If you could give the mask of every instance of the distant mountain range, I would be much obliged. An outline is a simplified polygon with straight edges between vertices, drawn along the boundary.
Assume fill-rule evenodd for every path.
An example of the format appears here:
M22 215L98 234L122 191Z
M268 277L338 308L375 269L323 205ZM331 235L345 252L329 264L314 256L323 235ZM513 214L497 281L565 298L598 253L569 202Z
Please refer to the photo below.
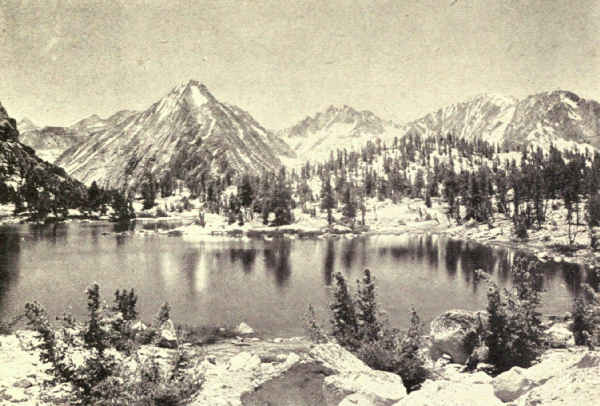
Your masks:
M30 120L25 118L18 122L18 128L20 132L20 141L24 144L34 148L40 157L50 162L54 162L58 156L67 149L83 142L93 133L119 124L135 112L128 110L124 110L116 113L106 119L101 118L95 114L85 118L68 127L52 126L38 127Z
M63 169L47 162L36 155L33 149L20 142L16 121L8 115L4 108L0 103L0 194L4 194L0 199L3 202L11 197L8 188L15 192L28 180L35 182L35 186L50 193L51 198L56 198L56 194L64 194L63 199L73 199L82 197L85 190L82 184L70 178Z
M462 103L453 104L405 125L401 127L403 134L412 131L425 136L432 135L445 135L449 133L467 139L482 139L492 143L510 146L533 144L544 146L552 144L560 148L571 148L578 144L588 144L597 148L600 147L600 105L597 101L583 99L568 91L554 91L536 94L520 100L493 95L482 95Z
M380 118L370 111L358 111L348 106L333 106L306 118L291 127L275 132L265 129L250 114L238 107L218 101L203 84L192 80L177 87L143 112L121 111L106 119L93 115L69 127L36 127L29 119L18 124L23 127L22 141L44 154L48 150L63 152L56 163L76 178L87 184L96 181L103 187L134 187L144 174L150 173L157 177L168 176L183 180L198 179L208 175L225 175L249 171L255 173L276 169L283 163L326 160L332 150L358 148L370 141L382 140L388 144L410 132L431 136L452 134L470 140L479 139L509 147L531 143L543 146L553 144L562 149L585 145L600 148L600 104L595 101L582 99L573 93L565 91L543 92L520 100L494 95L482 95L440 109L414 121L401 125Z

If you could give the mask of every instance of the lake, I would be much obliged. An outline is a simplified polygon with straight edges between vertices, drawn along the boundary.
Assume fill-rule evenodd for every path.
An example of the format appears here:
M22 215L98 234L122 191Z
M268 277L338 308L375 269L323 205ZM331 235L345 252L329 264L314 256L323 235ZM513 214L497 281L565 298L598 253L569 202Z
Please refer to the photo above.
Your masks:
M104 300L112 301L115 289L134 288L138 296L138 309L143 320L151 321L162 302L168 301L172 308L172 317L176 322L197 325L234 325L244 320L264 336L291 336L304 334L302 318L309 304L313 304L320 320L327 321L328 291L334 272L341 271L354 287L364 268L370 268L376 279L378 300L394 327L407 327L410 309L412 305L426 323L444 311L455 308L476 310L485 308L487 284L474 277L474 270L480 268L491 274L491 279L503 286L510 287L509 265L516 254L514 250L485 247L479 244L458 241L435 235L376 236L329 239L253 239L194 243L152 232L115 235L111 224L73 222L45 226L21 225L0 227L0 319L5 320L22 311L26 302L35 299L45 306L51 316L60 316L66 309L79 319L84 319L86 312L85 288L92 282L99 282ZM542 265L545 271L542 311L549 314L560 314L570 310L573 295L579 294L579 283L593 276L576 265L547 263ZM161 225L137 223L137 229L153 229Z

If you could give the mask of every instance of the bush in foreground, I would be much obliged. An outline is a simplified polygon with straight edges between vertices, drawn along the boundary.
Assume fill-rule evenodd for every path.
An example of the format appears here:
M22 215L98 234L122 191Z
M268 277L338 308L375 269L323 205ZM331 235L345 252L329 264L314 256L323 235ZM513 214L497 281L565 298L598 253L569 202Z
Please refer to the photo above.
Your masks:
M590 285L583 284L584 293L581 297L575 298L573 306L573 332L576 345L585 345L592 349L600 345L600 293L596 292Z
M114 306L106 307L101 304L98 284L93 284L87 291L89 318L85 324L78 323L71 317L64 317L60 328L56 328L50 323L47 313L38 302L27 303L25 314L29 325L41 336L40 359L50 365L48 372L53 378L49 384L66 383L71 384L73 396L69 404L78 405L180 405L201 387L202 380L199 376L188 376L185 372L188 361L183 351L178 347L169 366L159 366L156 362L156 351L152 351L142 359L139 352L139 345L134 339L131 328L137 314L135 307L137 299L133 291L116 293ZM163 306L161 316L166 316L164 311L169 306Z
M513 292L507 290L501 291L492 281L488 292L489 331L485 334L485 342L489 350L489 361L495 368L497 372L503 372L515 366L529 367L540 354L544 347L543 332L541 320L541 315L538 311L540 297L537 285L539 278L539 273L536 265L524 258L516 258L512 268Z
M335 281L332 294L332 301L330 305L332 330L332 336L338 343L353 353L370 367L379 370L395 373L402 377L404 384L410 391L418 388L428 375L424 365L424 359L421 354L422 343L422 326L419 318L414 308L411 312L410 326L405 334L397 330L389 327L389 323L380 310L376 301L376 291L374 281L368 269L364 271L362 280L357 281L358 286L354 297L350 292L345 279L339 272L334 275ZM308 321L309 336L319 343L328 339L315 321L314 312L310 306Z

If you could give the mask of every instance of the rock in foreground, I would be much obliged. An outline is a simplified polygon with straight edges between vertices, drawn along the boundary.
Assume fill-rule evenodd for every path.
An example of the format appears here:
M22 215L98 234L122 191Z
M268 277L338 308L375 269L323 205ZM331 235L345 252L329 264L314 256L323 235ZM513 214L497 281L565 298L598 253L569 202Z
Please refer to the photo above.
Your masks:
M431 341L430 356L434 362L444 354L449 355L454 363L461 364L465 364L471 355L475 347L478 337L478 332L480 328L485 328L487 324L487 312L483 311L474 312L465 310L450 310L435 318L431 323Z

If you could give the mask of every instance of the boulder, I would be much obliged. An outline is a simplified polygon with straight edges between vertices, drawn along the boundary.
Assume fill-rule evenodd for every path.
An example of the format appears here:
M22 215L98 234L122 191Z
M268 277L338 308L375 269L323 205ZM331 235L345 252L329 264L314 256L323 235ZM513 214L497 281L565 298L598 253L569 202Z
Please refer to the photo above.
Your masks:
M590 406L598 404L598 399L600 399L600 352L591 352L581 357L579 361L568 368L564 369L557 374L546 381L541 385L531 390L519 398L515 403L518 406L532 406L537 405L552 406L565 405Z
M484 371L462 372L465 366L453 363L444 365L438 361L434 364L434 368L432 370L432 375L437 379L468 384L490 384L493 378Z
M13 384L14 387L25 388L25 389L30 387L34 385L33 384L30 379L24 378L17 381Z
M229 360L228 369L236 371L243 370L252 370L258 368L261 364L260 357L255 354L252 354L248 352L241 352L233 357Z
M352 372L333 375L326 377L323 382L323 394L326 400L327 406L336 406L351 394L359 394L361 398L368 398L371 404L379 406L384 406L391 405L406 396L406 390L400 376L392 373L381 371L372 371L368 372Z
M134 335L139 332L147 330L148 327L141 321L139 320L137 321L131 325L131 331Z
M254 329L244 322L242 322L235 328L234 332L239 335L251 335L255 333Z
M493 379L492 384L495 390L496 396L505 401L512 401L516 399L520 399L523 395L530 392L535 388L540 387L556 377L563 375L564 371L581 366L585 368L592 368L600 365L600 353L596 352L589 352L582 348L575 348L571 349L559 349L546 351L540 358L538 363L526 369L515 367L510 370L499 375Z
M477 223L475 219L469 219L465 224L464 222L464 227L467 228L473 228L477 226Z
M370 399L368 404L381 405L390 405L406 395L406 390L401 379L398 375L387 372L373 370L351 353L336 343L331 342L314 345L309 352L310 358L318 362L325 367L327 371L333 374L325 378L322 385L323 393L328 405L336 405L345 400L347 405L354 404L348 402L358 402L358 399ZM357 395L346 399L351 395Z
M484 344L479 344L472 352L469 361L473 363L474 364L478 364L481 362L486 362L489 358L489 348Z
M441 380L435 381L429 380L423 383L421 389L412 392L393 406L499 406L504 404L499 399L494 396L493 387L489 384L467 384L459 382Z
M169 319L162 324L159 331L157 346L164 348L170 348L172 349L177 348L178 344L177 336L175 328L173 322Z
M504 402L510 402L518 398L534 387L534 383L523 374L524 369L519 367L514 367L509 370L495 377L492 381L495 396L496 396Z
M575 345L574 336L572 332L568 327L568 323L556 323L546 330L547 338L550 347L555 348L565 348L570 347Z
M448 354L454 363L465 364L480 341L479 332L481 328L485 329L487 325L487 312L483 311L450 310L435 318L431 323L431 338L430 355L433 361L436 360L444 354Z
M344 398L337 406L376 406L373 400L365 395L359 393L355 393Z
M525 376L536 386L541 385L553 377L559 375L565 370L582 361L589 353L584 348L580 347L580 348L548 350L541 356L538 363L524 370Z
M372 370L362 361L338 344L330 342L316 345L312 347L309 353L310 357L319 362L335 373L348 372L368 372Z

